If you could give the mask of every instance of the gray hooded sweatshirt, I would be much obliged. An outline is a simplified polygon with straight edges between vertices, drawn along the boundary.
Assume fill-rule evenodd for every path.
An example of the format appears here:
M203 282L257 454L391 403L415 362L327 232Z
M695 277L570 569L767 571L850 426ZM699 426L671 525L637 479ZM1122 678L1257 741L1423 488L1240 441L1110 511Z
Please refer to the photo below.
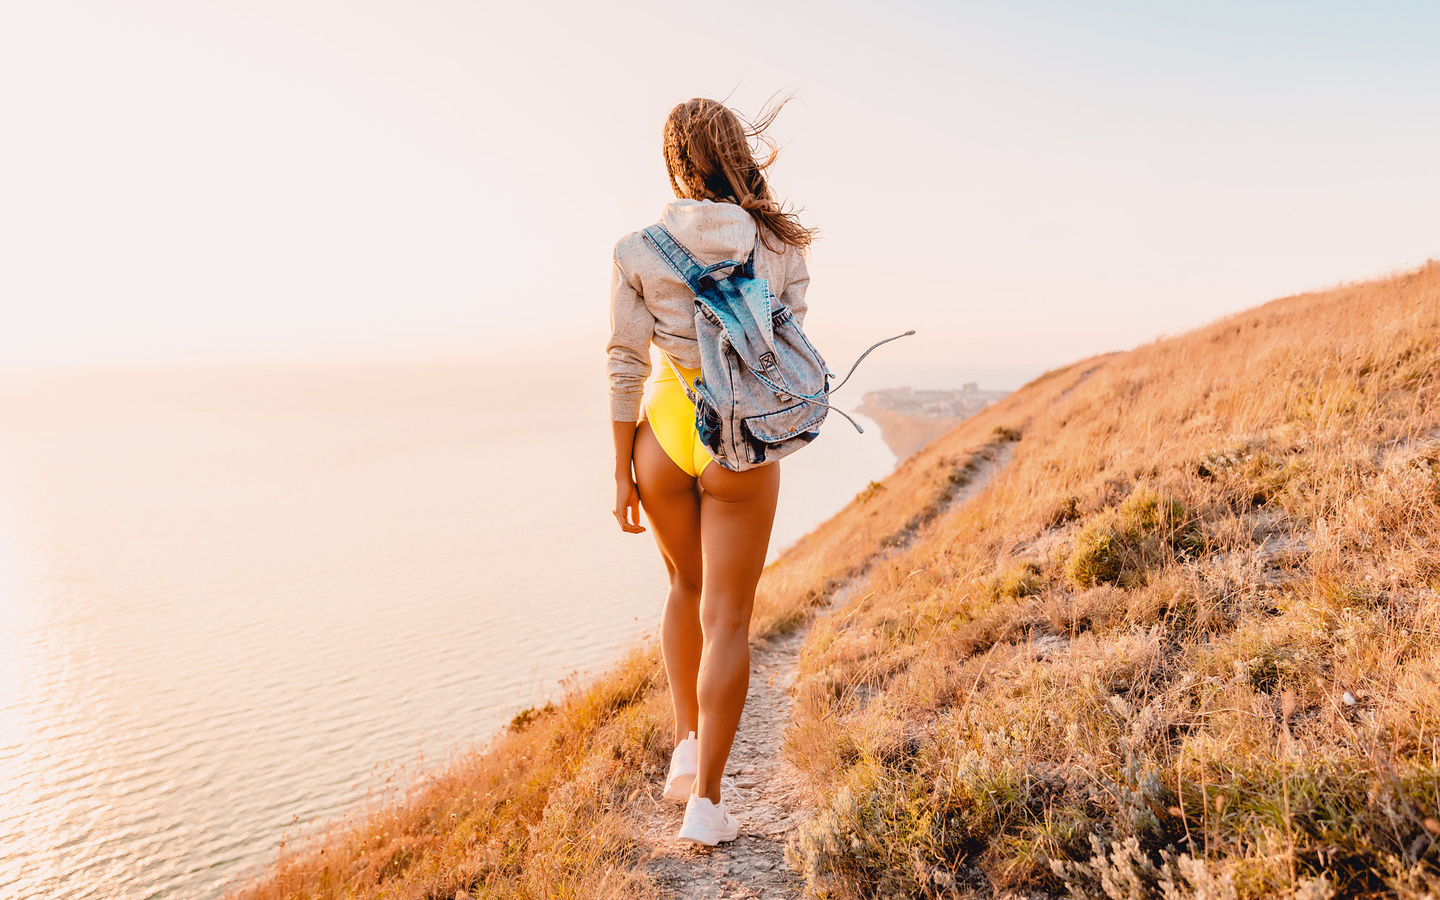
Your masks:
M680 367L699 368L700 358L694 322L694 294L637 230L620 239L614 248L611 290L611 336L608 346L609 391L612 421L631 422L638 421L646 378L651 372L650 344L668 354ZM668 203L659 221L704 266L727 259L745 260L753 249L756 255L756 276L767 279L771 291L802 325L807 308L805 294L809 278L803 252L772 238L781 252L772 251L756 239L757 227L751 214L734 203L681 199Z

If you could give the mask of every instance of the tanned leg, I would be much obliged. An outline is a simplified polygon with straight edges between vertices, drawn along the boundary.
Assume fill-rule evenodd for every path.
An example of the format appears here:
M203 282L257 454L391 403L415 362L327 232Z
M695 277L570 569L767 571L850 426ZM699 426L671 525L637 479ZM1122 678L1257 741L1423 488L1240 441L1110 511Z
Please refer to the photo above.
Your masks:
M776 463L737 473L712 463L701 473L701 539L704 559L703 596L700 611L704 640L698 687L699 713L699 766L694 791L718 804L722 776L745 703L749 673L749 624L758 580L763 569L778 496L780 473Z
M636 435L633 463L642 503L669 573L669 589L662 620L662 648L672 702L677 743L693 731L699 733L699 707L697 695L697 680L702 654L702 633L700 613L702 576L700 492L696 481L679 468L662 449L648 422L641 422Z

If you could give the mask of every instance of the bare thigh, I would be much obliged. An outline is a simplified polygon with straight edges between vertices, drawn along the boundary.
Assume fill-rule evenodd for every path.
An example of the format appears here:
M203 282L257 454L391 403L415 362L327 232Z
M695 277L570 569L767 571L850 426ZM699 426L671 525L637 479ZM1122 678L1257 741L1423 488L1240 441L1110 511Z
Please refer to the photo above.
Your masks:
M701 504L697 481L680 469L661 447L648 422L642 421L638 426L633 455L634 465L641 502L672 580L677 577L697 589L702 585Z
M731 472L716 464L709 465L702 474L701 523L705 570L705 607L702 614L709 623L724 619L729 624L748 623L755 589L764 565L778 497L780 474L778 463L771 464L741 472Z

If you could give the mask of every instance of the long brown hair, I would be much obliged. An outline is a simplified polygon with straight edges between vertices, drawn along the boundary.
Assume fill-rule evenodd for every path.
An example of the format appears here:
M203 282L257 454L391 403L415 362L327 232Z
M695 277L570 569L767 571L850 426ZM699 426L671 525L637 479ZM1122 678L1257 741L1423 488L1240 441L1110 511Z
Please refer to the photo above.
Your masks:
M768 238L772 235L788 246L804 249L812 242L818 231L801 225L795 210L782 207L774 198L764 174L778 156L778 147L765 133L789 98L772 105L753 122L748 123L719 101L697 98L676 105L669 114L664 127L663 147L669 178L677 197L691 196L696 199L734 202L751 213L768 248L775 250ZM764 148L763 159L757 158L756 149Z

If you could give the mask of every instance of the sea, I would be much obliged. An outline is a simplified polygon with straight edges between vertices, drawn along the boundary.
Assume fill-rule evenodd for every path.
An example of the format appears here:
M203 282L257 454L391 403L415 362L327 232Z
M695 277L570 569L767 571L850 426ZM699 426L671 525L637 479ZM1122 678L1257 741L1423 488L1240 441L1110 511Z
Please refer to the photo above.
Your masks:
M490 739L521 709L555 698L656 632L665 592L664 571L651 535L623 535L614 520L611 435L603 382L592 365L358 364L122 367L0 371L0 898L214 898L262 871L282 842ZM772 559L897 463L874 427L861 434L833 415L816 443L784 461ZM890 376L942 387L992 376L983 386L1017 387L1023 374L939 370ZM886 386L878 368L866 386Z

